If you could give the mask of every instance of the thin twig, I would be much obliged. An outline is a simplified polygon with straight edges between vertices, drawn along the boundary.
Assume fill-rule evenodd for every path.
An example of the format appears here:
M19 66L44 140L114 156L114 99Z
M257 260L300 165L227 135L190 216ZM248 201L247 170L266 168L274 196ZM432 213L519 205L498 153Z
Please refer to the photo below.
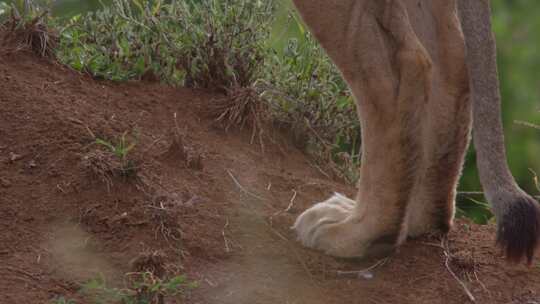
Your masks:
M329 179L331 179L331 176L327 173L321 168L317 165L312 163L309 163L312 167L316 169L322 174Z
M294 193L291 199L290 198L290 202L286 209L283 212L285 213L289 211L290 211L290 210L293 206L294 205L294 201L297 195L297 191L293 189L292 191L294 192Z
M222 231L222 235L224 240L225 248L225 249L228 254L231 250L229 246L229 242L226 236L225 231L229 225L229 222L228 217Z
M229 175L238 188L243 192L257 199L264 201L265 199L261 197L250 192L243 187L234 176L231 172L229 169L226 170Z
M477 282L478 282L483 289L486 293L491 294L490 292L485 285L479 278L476 271L473 272L473 273Z
M464 196L483 196L484 194L484 192L480 191L459 191L458 190L457 195ZM534 198L539 199L540 199L540 196L536 195L538 196L533 196Z
M357 277L368 274L368 275L372 273L369 271L371 271L386 264L390 258L391 257L386 257L382 259L377 261L377 262L370 266L364 269L352 271L337 271L337 276L349 276L353 275Z
M484 195L484 192L480 191L459 191L458 190L457 195L464 195L464 196L469 195L473 195L477 196L475 195L481 196L479 195Z
M445 266L448 271L452 276L461 286L464 291L468 297L472 302L476 302L476 299L463 281L459 279L459 278L450 267L449 262L450 264L451 256L450 251L448 245L447 239L446 237L441 239L441 247L443 248L443 252L446 258L445 261Z
M516 120L514 120L514 124L515 122L516 124L525 126L540 130L540 125L539 125L532 123L524 121Z
M294 204L294 201L297 195L297 191L293 189L292 191L294 192L289 204L284 210L280 210L271 215L269 219L271 225L273 225L273 218L283 213L290 211Z

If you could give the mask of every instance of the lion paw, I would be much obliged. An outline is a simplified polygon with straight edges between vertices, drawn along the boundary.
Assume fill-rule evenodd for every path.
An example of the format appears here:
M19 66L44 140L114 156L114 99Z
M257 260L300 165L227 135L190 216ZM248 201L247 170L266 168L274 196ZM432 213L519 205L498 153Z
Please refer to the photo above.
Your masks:
M323 202L317 204L303 212L297 219L292 228L297 232L298 238L304 246L323 251L327 254L340 257L359 257L363 256L368 244L359 222L353 219L353 212L356 202L340 194L336 193L329 199Z

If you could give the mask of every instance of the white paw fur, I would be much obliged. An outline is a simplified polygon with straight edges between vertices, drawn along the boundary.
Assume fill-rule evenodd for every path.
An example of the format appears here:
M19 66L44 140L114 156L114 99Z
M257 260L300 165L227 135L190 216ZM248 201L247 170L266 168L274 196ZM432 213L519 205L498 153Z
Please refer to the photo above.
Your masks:
M355 257L362 256L368 244L367 240L358 220L355 220L355 215L353 211L356 206L356 202L338 193L336 193L327 200L316 204L302 213L297 219L292 227L297 233L299 241L305 246L315 249L321 250L330 255L342 257Z

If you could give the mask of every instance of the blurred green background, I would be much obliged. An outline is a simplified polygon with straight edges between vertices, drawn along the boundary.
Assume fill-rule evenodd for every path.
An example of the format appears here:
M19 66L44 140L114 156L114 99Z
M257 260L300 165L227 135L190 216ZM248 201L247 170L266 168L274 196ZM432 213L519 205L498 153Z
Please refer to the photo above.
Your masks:
M534 183L532 171L540 172L540 129L524 124L540 125L540 18L536 15L540 10L540 1L520 0L492 0L493 12L493 25L498 45L498 61L503 101L503 115L509 164L520 185L529 192L537 194ZM271 42L271 47L275 48L278 52L283 49L289 38L294 37L302 39L301 30L296 22L290 22L293 17L290 13L292 6L289 0L281 0L276 16ZM42 1L51 5L53 16L66 17L85 12L98 9L103 5L107 5L107 0L58 0L54 1ZM475 165L474 148L472 148L466 159L466 165L460 185L460 190L465 191L481 190L478 180ZM5 0L0 2L11 3Z

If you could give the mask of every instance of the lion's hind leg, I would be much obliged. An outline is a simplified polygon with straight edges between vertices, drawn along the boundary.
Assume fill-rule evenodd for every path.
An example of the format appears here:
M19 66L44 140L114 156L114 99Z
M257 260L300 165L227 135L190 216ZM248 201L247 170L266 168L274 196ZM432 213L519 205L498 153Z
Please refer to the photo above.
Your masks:
M435 19L435 25L439 34L437 43L431 47L439 49L431 51L440 55L436 59L437 71L435 95L426 106L429 116L423 127L423 134L425 139L421 178L415 185L407 211L409 236L415 237L427 233L440 232L445 233L449 231L453 220L456 191L457 185L469 139L472 115L469 94L468 75L465 63L465 48L463 35L457 15L455 0L449 0L434 11Z

